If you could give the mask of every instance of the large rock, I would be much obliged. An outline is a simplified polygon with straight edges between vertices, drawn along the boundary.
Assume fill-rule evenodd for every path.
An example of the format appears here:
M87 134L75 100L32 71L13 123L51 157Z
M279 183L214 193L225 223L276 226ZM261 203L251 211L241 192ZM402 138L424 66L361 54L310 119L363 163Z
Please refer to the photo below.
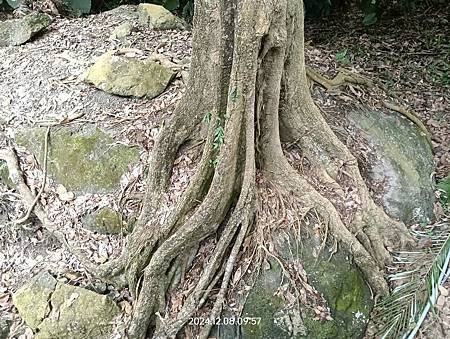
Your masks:
M35 330L39 327L43 319L47 317L51 310L51 305L49 304L49 300L56 287L57 282L55 278L48 273L43 273L34 277L29 283L18 290L13 296L13 303L28 326Z
M406 223L421 222L434 217L433 206L435 200L433 174L435 166L431 147L416 125L393 111L389 116L379 111L366 111L365 110L350 113L350 119L356 127L363 131L369 142L373 145L377 158L374 162L369 164L369 178L375 186L382 188L381 199L385 209L388 214Z
M114 191L118 186L122 174L127 170L128 166L139 160L139 153L138 149L115 143L109 135L98 129L86 128L80 131L76 131L69 128L63 128L51 133L48 157L48 172L58 183L64 185L68 190L83 193L108 193ZM42 164L44 145L45 129L33 128L20 132L16 137L16 143L27 148L39 158Z
M49 15L41 13L32 13L27 15L20 19L7 20L3 22L0 22L0 46L9 46L20 45L28 41L37 34L49 26L52 21L52 19Z
M247 324L242 327L243 338L312 338L316 339L341 338L361 338L364 334L373 303L370 290L364 281L360 272L349 260L345 253L338 252L330 257L330 250L326 247L320 251L321 243L319 239L305 231L300 243L293 234L279 235L275 237L275 246L277 250L288 264L301 263L308 275L308 280L325 298L330 309L333 320L325 321L314 321L315 313L301 305L300 313L297 308L286 305L284 300L276 294L282 280L282 272L278 263L273 260L270 269L262 271L249 295L245 305L243 317L262 317L258 325Z
M172 13L162 6L151 4L147 4L146 3L138 5L139 21L142 25L147 25L151 28L156 30L177 29L185 29L187 26L185 22L181 19L172 14Z
M120 314L120 310L114 302L106 296L95 293L86 289L57 282L49 273L41 273L29 283L18 290L13 296L13 302L27 325L37 332L36 338L109 338L113 329L113 319Z
M163 66L152 60L143 60L121 54L116 51L109 51L101 56L91 68L86 72L84 80L98 88L109 93L122 96L129 96L153 98L163 92L175 74L172 70Z

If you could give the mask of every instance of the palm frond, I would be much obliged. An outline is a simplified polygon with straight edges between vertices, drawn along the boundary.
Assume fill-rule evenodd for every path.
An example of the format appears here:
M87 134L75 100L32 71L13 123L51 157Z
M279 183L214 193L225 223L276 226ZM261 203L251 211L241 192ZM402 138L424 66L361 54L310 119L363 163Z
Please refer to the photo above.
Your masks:
M446 219L438 223L420 230L412 230L413 234L421 244L426 244L422 249L409 252L397 252L394 256L394 263L390 269L392 273L387 277L393 287L391 295L384 299L375 306L374 313L374 319L377 329L377 336L383 338L402 338L413 339L430 309L436 302L438 295L438 288L446 279L446 272L450 259L450 221Z

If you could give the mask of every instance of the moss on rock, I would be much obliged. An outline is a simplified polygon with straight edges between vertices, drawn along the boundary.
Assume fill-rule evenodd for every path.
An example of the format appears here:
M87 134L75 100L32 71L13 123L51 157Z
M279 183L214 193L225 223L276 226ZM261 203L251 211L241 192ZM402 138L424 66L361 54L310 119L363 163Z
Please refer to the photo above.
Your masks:
M246 339L273 338L290 338L289 334L285 332L274 323L275 316L281 309L283 305L283 300L274 294L280 284L281 278L281 269L277 263L271 261L272 268L263 272L258 278L249 295L245 303L242 316L244 318L250 318L261 319L257 324L248 323L242 325L242 337Z
M142 25L146 25L153 29L157 30L178 29L185 29L187 25L183 20L179 18L174 15L164 7L159 5L143 3L138 6L139 20Z
M108 207L105 207L89 215L84 218L84 224L89 230L104 234L119 234L125 231L123 223L121 214Z
M85 129L81 131L75 131L68 128L63 128L51 134L49 143L48 170L57 182L63 185L69 190L84 193L107 193L113 191L118 185L121 176L127 169L129 164L136 162L139 158L139 151L135 148L128 147L120 144L115 144L113 139L109 135L98 129ZM16 143L29 149L32 153L36 154L42 163L43 157L45 130L34 128L23 131L16 136Z
M369 175L371 180L376 184L382 184L384 191L382 199L385 208L388 214L406 223L410 223L434 218L433 208L435 199L434 192L435 188L432 174L435 168L432 151L428 142L416 125L395 113L387 115L379 111L366 111L365 110L350 113L350 120L360 129L364 132L367 138L373 145L378 158L376 162L370 164Z
M7 20L3 22L0 22L0 47L5 46L12 46L19 45L23 44L28 41L37 34L46 28L51 24L52 20L51 16L43 13L32 13L27 15L20 19Z
M274 235L276 251L289 263L297 259L301 262L308 275L308 280L325 298L330 308L333 321L314 321L316 315L308 309L301 307L301 315L297 310L289 308L281 298L275 295L281 281L281 270L277 262L271 262L271 269L262 271L248 297L245 304L243 317L261 317L260 325L242 325L243 338L306 338L317 339L340 338L361 338L364 334L371 309L373 305L370 290L364 281L360 272L349 260L344 253L337 252L330 259L327 249L321 252L318 250L322 244L319 240L304 234L301 244L293 234Z
M36 338L42 339L55 338L73 339L84 338L109 338L113 329L113 319L121 313L118 306L109 298L86 289L57 282L47 271L33 278L31 282L19 289L13 296L13 302L21 316L30 327L37 332Z
M38 328L43 320L49 313L51 309L48 301L55 288L57 283L56 279L47 272L43 272L32 279L30 283L19 289L13 296L13 303L28 326L34 330Z
M52 338L63 338L67 339L90 338L110 338L113 327L113 319L120 314L120 310L114 302L106 296L81 288L65 284L58 283L49 301L52 310L48 317L44 319L39 327L39 331L37 335L37 339Z

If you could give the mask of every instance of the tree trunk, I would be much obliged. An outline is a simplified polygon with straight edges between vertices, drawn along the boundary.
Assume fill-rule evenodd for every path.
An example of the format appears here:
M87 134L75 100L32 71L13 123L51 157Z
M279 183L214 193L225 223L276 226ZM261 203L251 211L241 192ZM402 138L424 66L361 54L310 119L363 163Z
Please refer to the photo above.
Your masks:
M120 257L100 267L97 273L117 283L129 286L135 298L129 334L130 338L144 338L148 332L155 337L173 337L205 302L211 289L220 282L220 289L211 316L219 314L238 253L250 228L255 227L256 183L257 174L277 187L280 192L293 197L316 213L327 224L331 234L353 258L377 294L387 294L388 288L383 276L384 264L391 259L385 247L408 243L410 239L404 225L390 219L373 201L359 172L356 160L330 129L310 96L305 70L303 16L303 3L299 0L262 0L256 3L250 0L196 0L195 7L192 62L188 88L172 119L163 127L149 161L148 187L141 215ZM170 283L172 267L183 262L183 253L199 246L200 242L212 234L219 237L215 248L198 279L197 285L188 295L182 308L173 319L164 313L167 289ZM194 136L201 124L206 124L206 136L198 169L180 200L173 206L168 205L165 198L175 157L181 146ZM289 164L283 153L281 140L297 145L313 166L314 177L334 193L324 196L303 176ZM358 199L358 205L350 211L342 207L349 188Z

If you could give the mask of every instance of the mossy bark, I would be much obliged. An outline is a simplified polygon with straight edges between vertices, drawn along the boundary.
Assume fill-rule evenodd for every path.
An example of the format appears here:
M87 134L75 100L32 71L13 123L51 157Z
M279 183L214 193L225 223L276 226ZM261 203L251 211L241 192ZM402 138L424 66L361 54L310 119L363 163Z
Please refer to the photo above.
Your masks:
M328 227L330 235L349 252L377 294L386 294L388 290L383 274L384 264L391 259L385 246L409 241L405 226L387 217L381 208L375 205L358 170L356 160L332 132L312 100L307 85L304 56L303 5L299 0L259 1L257 7L252 0L197 0L195 8L192 63L188 88L172 119L163 127L149 161L148 186L142 212L120 257L100 267L97 273L121 284L128 284L135 297L129 334L130 338L144 338L148 333L159 338L175 336L193 314L205 303L212 288L219 283L220 289L211 312L211 317L217 316L221 310L227 288L237 256L249 230L254 224L256 205L256 174L263 176L280 190L295 197L316 212ZM183 255L210 235L218 237L215 249L206 263L194 289L188 292L181 310L173 317L165 313L166 293L171 281L172 267L183 261ZM209 122L199 167L189 186L175 206L167 206L165 197L175 156L182 145L193 136L205 116ZM281 139L296 142L314 166L314 174L336 193L335 200L323 195L289 164L282 151ZM341 208L345 198L344 193L350 186L357 195L360 203L350 216L344 215ZM217 138L217 129L223 129L223 138ZM208 325L200 335L208 336Z

